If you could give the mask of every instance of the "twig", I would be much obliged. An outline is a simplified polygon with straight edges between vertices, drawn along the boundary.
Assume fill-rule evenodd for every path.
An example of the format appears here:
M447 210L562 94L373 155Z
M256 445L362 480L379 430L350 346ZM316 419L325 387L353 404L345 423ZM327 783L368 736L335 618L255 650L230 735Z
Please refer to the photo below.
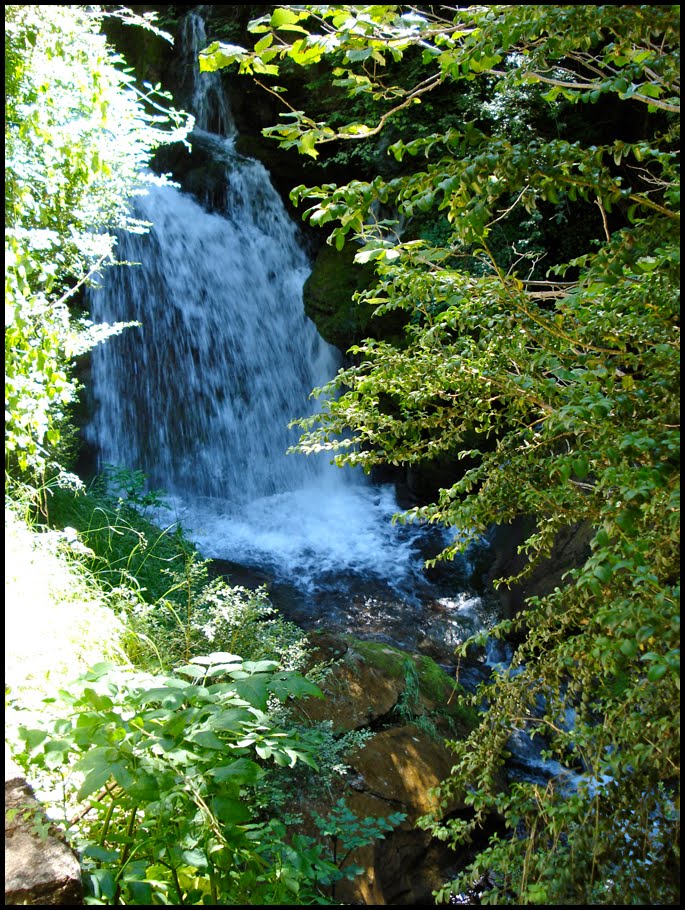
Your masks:
M69 822L69 828L79 822L94 809L96 804L103 801L108 795L114 795L115 791L122 789L114 782L108 782L101 790L98 794L88 805L88 806L72 819Z
M606 212L599 196L595 200L595 202L599 207L602 218L605 235L607 242L610 242L610 236L607 223Z

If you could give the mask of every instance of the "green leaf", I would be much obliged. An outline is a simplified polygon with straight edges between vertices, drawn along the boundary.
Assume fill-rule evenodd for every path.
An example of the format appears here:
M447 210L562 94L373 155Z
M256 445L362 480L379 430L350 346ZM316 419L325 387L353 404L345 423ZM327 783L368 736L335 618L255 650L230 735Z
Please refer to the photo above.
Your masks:
M268 660L250 661L248 660L243 663L243 669L250 674L263 673L270 671L277 670L279 666L279 662L272 660Z
M263 776L264 772L260 766L251 760L245 758L241 758L234 761L229 764L210 769L209 773L219 782L233 781L242 785L251 785L257 782Z
M290 671L288 672L282 672L274 675L269 684L269 690L278 697L280 701L284 701L289 697L297 698L304 697L308 697L325 698L320 688L301 675L295 672Z
M243 659L239 656L228 652L213 652L207 655L198 656L190 659L190 663L210 666L215 664L236 663L241 664Z
M210 802L210 807L212 811L221 822L228 825L238 825L249 820L251 816L251 812L249 806L243 801L220 796L214 796Z
M266 709L268 700L270 676L266 674L257 674L247 678L234 681L233 685L238 695L251 705L262 710Z
M208 749L222 751L226 750L226 745L215 733L210 730L204 730L191 733L187 737L188 741L196 744Z
M572 463L574 472L577 477L582 480L588 477L589 468L587 460L580 458L575 458Z
M274 38L272 33L266 33L254 46L254 53L260 54L272 45Z
M287 8L277 8L271 15L270 23L273 28L277 29L284 25L290 25L298 22L301 16Z
M240 732L246 724L255 718L248 708L232 708L224 710L212 715L207 721L207 724L210 729L220 731L229 731Z
M611 567L606 564L601 564L594 567L593 572L594 576L599 579L602 583L606 584L610 579L613 573Z
M136 782L136 779L129 768L121 761L113 763L109 771L115 780L124 790L129 791L133 788Z
M109 767L98 767L88 773L77 793L77 799L80 801L85 799L93 793L99 791L107 782L111 776Z
M196 666L190 665L185 665L176 669L176 673L184 675L194 679L199 679L204 678L205 674L204 670Z
M650 667L647 674L647 679L651 682L657 682L663 678L666 675L668 668L665 663L653 663Z
M185 693L179 689L171 690L165 687L160 687L145 691L141 697L141 706L153 702L159 702L162 708L171 711L176 710L184 704L185 700Z
M141 804L154 801L158 799L160 795L160 788L161 780L146 771L137 771L134 783L128 787L127 791L133 799Z
M630 640L624 640L621 644L620 649L623 654L628 657L633 658L637 654L638 650L638 646L636 641Z
M249 56L247 50L239 46L214 42L212 45L200 53L198 58L199 62L199 67L201 72L213 72L227 67L236 62L247 60Z
M298 150L305 154L309 155L310 157L317 158L319 154L316 148L317 134L310 131L302 135L297 144L298 146Z
M107 849L96 844L87 844L83 850L83 855L97 860L102 863L114 863L118 862L120 854L118 850Z
M116 750L109 746L92 748L81 757L74 765L74 770L82 772L90 771L99 767L108 768L116 757Z

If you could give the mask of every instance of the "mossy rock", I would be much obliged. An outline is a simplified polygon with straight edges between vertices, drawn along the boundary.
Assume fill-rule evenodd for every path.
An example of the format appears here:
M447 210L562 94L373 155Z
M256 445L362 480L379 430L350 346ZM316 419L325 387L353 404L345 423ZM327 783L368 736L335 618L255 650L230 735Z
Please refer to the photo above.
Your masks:
M343 351L367 337L390 339L400 339L406 321L403 312L397 311L378 317L373 315L374 308L366 303L353 301L354 294L371 287L375 279L374 267L370 264L360 265L353 261L358 248L354 243L348 243L340 251L326 244L320 250L314 263L313 269L303 288L304 311L316 325L319 332L326 341Z
M407 703L407 713L412 711L419 717L433 716L441 727L440 720L451 721L451 726L456 728L459 734L466 735L475 727L478 721L477 711L462 703L463 689L441 666L428 656L409 653L389 645L373 641L355 639L351 636L341 636L368 665L381 670L388 677L403 682L403 696L411 695L412 675L416 681L417 697L414 704Z
M311 633L309 637L316 661L333 660L333 666L323 684L324 700L310 700L301 706L310 721L331 720L337 733L368 727L380 727L413 723L425 729L432 729L437 737L463 738L477 725L477 711L463 703L463 690L443 669L428 656L409 653L386 643L359 639L351 635L336 635L325 633Z

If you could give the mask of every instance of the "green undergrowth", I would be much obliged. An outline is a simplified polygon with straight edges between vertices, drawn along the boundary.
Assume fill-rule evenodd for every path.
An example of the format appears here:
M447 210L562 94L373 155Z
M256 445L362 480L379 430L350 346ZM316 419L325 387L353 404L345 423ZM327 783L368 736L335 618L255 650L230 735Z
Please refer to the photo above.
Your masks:
M351 848L386 835L395 824L384 819L357 819L339 805L339 831L333 814L310 835L293 830L295 796L302 792L333 801L334 782L346 774L345 754L363 744L363 735L335 736L330 722L305 725L293 718L291 704L303 696L322 698L317 682L326 672L326 665L313 664L304 632L275 613L265 589L251 591L215 576L179 528L158 528L145 513L159 495L142 493L141 478L133 473L115 494L103 479L86 490L55 485L38 499L11 491L6 507L8 640L6 677L7 739L13 758L21 765L52 820L61 827L80 856L87 904L335 904L335 883L363 872L348 859Z
M204 560L179 526L158 527L145 512L161 501L161 493L141 493L141 477L131 472L120 497L109 494L103 480L98 480L85 492L56 489L49 498L47 510L49 524L78 540L82 563L127 617L129 656L138 667L168 669L208 650L227 650L249 659L274 658L290 669L301 666L307 651L304 633L295 625L281 618L270 604L266 588L251 590L212 575L212 561Z
M162 528L153 523L146 514L148 507L158 501L158 497L144 498L133 485L119 497L107 494L104 478L98 478L86 490L78 491L61 488L53 489L46 500L46 525L57 530L72 528L81 542L91 553L82 552L83 562L93 572L101 586L113 590L126 585L143 600L154 603L166 594L169 586L164 570L178 570L194 549L184 537L181 528L171 526Z

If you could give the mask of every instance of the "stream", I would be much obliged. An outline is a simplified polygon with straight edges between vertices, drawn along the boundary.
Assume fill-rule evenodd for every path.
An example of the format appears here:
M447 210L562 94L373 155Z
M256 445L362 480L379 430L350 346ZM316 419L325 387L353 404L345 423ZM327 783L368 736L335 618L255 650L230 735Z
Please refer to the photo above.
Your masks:
M198 9L188 12L183 37L185 65L194 73L190 105L198 121L190 140L226 174L220 206L171 186L155 187L136 203L136 216L153 223L148 235L123 234L118 241L118 260L139 264L108 269L100 287L88 292L94 322L136 321L140 324L94 349L92 363L93 416L86 433L102 469L111 464L145 472L151 488L165 491L165 504L154 517L162 525L179 524L201 553L234 583L250 587L266 585L274 607L304 628L347 632L428 654L452 672L455 648L474 633L493 627L500 619L498 599L479 588L473 565L487 555L487 540L438 570L426 571L424 561L454 540L460 530L392 523L400 508L393 486L373 484L360 470L333 466L325 453L309 456L285 454L298 438L288 421L313 413L310 392L333 377L343 361L339 351L325 343L304 311L302 289L311 267L296 229L262 164L235 151L236 130L216 73L199 75L196 53L208 43ZM487 677L500 657L486 653L460 677L471 689ZM524 736L516 751L536 762L529 739Z

